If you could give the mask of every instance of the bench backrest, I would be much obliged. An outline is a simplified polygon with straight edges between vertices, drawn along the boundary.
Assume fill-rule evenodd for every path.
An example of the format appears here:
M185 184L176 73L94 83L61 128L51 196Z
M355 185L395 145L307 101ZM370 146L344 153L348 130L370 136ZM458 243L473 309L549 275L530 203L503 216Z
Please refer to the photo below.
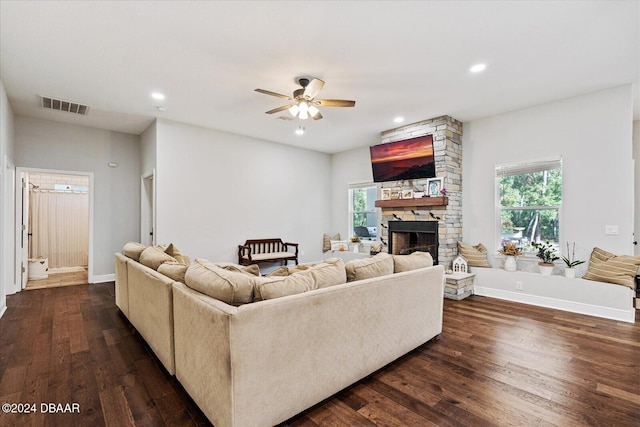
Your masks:
M281 252L285 251L284 246L282 239L259 239L247 240L243 246L250 246L253 254L257 254L268 253Z

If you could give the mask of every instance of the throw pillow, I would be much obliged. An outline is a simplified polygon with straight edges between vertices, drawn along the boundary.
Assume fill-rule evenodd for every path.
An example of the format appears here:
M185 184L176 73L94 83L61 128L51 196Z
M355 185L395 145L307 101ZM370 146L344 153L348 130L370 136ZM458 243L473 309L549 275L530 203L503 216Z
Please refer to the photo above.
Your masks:
M394 270L393 256L385 252L382 252L372 257L360 259L352 260L346 263L345 266L348 282L386 275L393 274Z
M255 282L258 277L235 271L230 271L202 259L198 258L194 262L189 265L185 275L185 284L191 288L228 304L235 305L239 305L252 302Z
M323 252L327 252L327 251L331 250L331 241L334 240L340 240L340 233L338 233L331 237L329 235L325 234L323 236Z
M284 277L261 277L255 278L256 282L254 300L256 301L272 299L306 292L315 289L312 277L305 274L295 274Z
M394 273L409 271L425 267L433 266L433 259L430 253L417 251L407 255L393 255L394 267Z
M165 262L177 262L177 260L171 256L167 254L162 246L149 246L141 253L139 261L142 264L156 271L160 265Z
M123 250L123 255L134 260L139 262L140 256L147 247L146 246L136 242L129 242L124 245Z
M480 243L478 245L472 246L459 241L458 246L459 254L466 259L469 266L482 267L491 267L488 261L487 256L487 251L485 247Z
M185 283L185 274L188 267L187 265L179 262L164 262L158 267L157 271L173 280L178 282Z
M634 280L640 266L640 256L635 256L625 255L617 256L611 253L596 247L592 251L587 272L582 279L618 284L635 288Z
M173 243L171 243L166 247L165 252L166 253L176 259L179 263L183 264L187 264L187 263L184 258L180 251L178 249Z

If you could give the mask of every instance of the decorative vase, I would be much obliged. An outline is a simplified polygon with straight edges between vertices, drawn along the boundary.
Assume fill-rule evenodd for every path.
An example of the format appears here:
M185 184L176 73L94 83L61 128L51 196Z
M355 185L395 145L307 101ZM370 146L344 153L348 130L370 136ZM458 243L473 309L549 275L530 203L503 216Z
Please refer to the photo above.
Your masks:
M540 271L540 273L544 276L550 276L552 273L554 266L554 264L540 263L538 263Z
M570 278L575 278L576 273L575 268L570 268L566 267L564 271L565 273L565 277Z
M516 271L517 267L516 257L514 256L505 256L504 261L504 269L507 271Z

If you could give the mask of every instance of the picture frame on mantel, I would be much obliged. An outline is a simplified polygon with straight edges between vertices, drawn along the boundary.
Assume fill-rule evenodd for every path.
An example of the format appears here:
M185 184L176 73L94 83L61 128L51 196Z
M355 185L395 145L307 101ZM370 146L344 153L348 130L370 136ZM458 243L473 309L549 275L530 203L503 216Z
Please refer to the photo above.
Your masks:
M443 187L443 177L437 177L435 178L429 178L426 185L427 195L430 197L438 197L442 196L441 191Z
M389 188L383 188L381 191L381 199L384 200L390 200L391 198L391 189Z
M403 189L401 194L401 198L404 199L412 199L413 197L413 189Z

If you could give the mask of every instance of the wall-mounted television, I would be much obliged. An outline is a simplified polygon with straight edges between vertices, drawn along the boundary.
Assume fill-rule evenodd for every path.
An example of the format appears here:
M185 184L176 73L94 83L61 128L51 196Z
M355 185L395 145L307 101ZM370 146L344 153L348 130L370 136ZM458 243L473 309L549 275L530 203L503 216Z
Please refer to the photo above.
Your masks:
M371 146L370 151L374 182L379 182L425 178L430 178L435 177L435 167L432 135L426 135L415 138Z

